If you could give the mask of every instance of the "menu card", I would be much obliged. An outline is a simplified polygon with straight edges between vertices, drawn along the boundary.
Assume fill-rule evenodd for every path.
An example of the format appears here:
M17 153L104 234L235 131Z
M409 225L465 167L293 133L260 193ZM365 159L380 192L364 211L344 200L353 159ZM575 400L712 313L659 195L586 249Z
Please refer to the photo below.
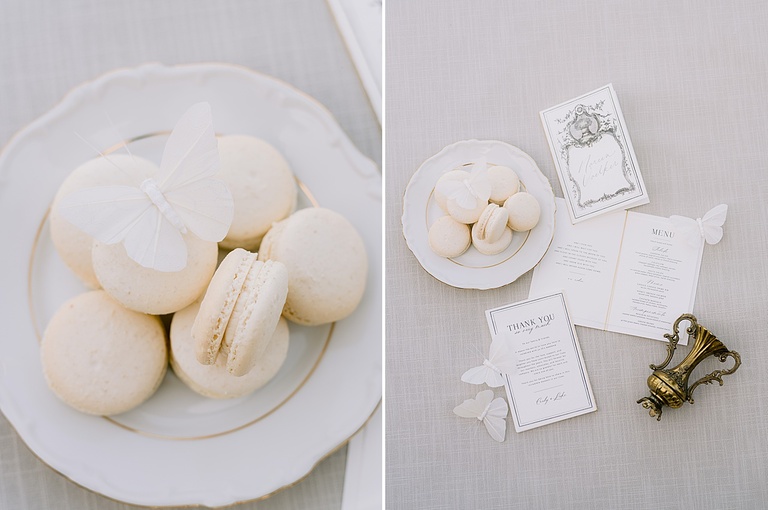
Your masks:
M596 90L540 112L541 118L570 215L570 222L575 223L618 209L626 209L650 202L647 193L616 94L611 83Z
M676 235L670 219L636 212L617 211L574 226L569 222L563 199L557 198L556 228L550 249L535 269L530 289L530 296L542 295L555 289L564 289L569 297L574 324L583 326L665 341L663 335L670 332L672 324L680 314L692 313L704 243L694 247L681 237ZM680 344L687 344L687 336L683 335Z
M566 304L563 292L553 294L499 307L485 312L492 337L511 343L515 368L511 373L502 375L516 431L520 432L597 410L576 334Z

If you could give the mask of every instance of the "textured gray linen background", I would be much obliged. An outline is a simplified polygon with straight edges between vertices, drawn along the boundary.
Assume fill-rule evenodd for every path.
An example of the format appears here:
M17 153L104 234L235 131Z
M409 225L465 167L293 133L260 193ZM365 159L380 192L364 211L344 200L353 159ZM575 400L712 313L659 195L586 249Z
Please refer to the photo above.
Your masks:
M698 509L765 508L768 503L768 344L766 340L768 188L765 137L768 114L768 5L763 2L530 2L434 0L417 2L388 0L386 14L386 254L387 266L386 501L389 509L510 508L533 509L580 508L694 508ZM665 411L660 423L634 402L647 394L648 363L663 361L666 347L660 342L576 327L599 411L517 435L509 418L506 442L494 443L479 423L455 416L451 409L483 388L460 382L462 372L480 363L477 347L486 352L490 342L484 310L527 298L531 274L495 291L456 290L428 276L408 249L401 233L402 195L417 166L446 145L465 138L499 139L529 152L562 196L537 112L610 82L616 88L652 203L634 210L664 216L680 214L696 218L720 202L730 205L723 242L705 249L694 312L703 324L743 357L743 366L721 386L703 386L696 390L696 405ZM697 378L720 364L711 359L694 372Z
M135 66L152 60L167 64L216 61L240 64L277 77L301 89L327 106L359 149L379 165L381 161L381 132L326 3L318 0L245 1L214 2L197 0L106 2L80 0L65 2L37 0L3 0L0 4L0 144L4 144L12 134L51 108L70 88L114 68ZM83 510L132 508L91 493L72 484L37 460L24 445L5 418L0 415L0 509L78 508ZM305 508L340 509L346 453L345 447L321 463L305 481L262 502L245 504L237 508L282 509Z

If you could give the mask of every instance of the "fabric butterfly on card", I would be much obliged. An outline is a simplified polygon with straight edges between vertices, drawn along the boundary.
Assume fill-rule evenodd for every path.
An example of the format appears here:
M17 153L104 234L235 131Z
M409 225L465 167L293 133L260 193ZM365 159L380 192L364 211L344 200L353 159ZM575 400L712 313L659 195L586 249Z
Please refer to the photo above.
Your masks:
M686 217L674 215L670 217L676 233L682 237L690 245L694 247L700 246L704 240L709 245L717 244L722 238L723 234L723 225L726 219L727 213L727 205L721 204L716 206L706 213L703 218L694 219Z
M62 199L59 210L64 218L99 241L108 244L123 243L128 256L142 266L163 272L181 271L187 265L187 249L184 236L189 232L206 241L219 242L226 236L234 216L234 205L231 193L224 182L215 178L219 165L218 146L213 128L211 110L209 103L198 103L189 108L176 124L165 146L158 173L134 186L117 185L86 188L68 195Z
M513 373L515 367L516 359L514 355L514 351L510 343L506 341L501 337L496 337L491 344L488 358L485 358L482 365L467 370L461 377L461 381L473 384L486 384L490 387L499 387L504 385L502 374Z
M517 358L511 345L501 337L496 337L491 344L488 358L484 358L483 364L468 370L461 376L461 381L473 384L485 384L491 387L504 386L503 374L514 373ZM508 408L506 401L502 398L493 399L494 394L492 390L485 390L477 394L475 400L466 400L454 409L454 413L463 417L473 417L483 422L488 432L495 441L502 442L505 437Z

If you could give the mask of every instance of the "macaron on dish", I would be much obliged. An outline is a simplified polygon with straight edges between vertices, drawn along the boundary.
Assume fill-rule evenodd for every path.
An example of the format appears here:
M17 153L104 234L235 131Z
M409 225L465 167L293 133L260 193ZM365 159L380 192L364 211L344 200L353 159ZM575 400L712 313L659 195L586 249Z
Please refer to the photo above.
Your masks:
M489 243L494 243L501 238L508 221L509 215L507 210L494 203L490 203L485 209L478 220L478 222L473 226L473 230L476 231L476 237L481 240L485 241Z
M50 389L66 404L84 413L99 415L111 415L125 412L138 406L154 394L164 377L167 365L165 330L159 318L128 310L115 301L104 291L98 290L81 294L65 302L51 319L44 333L40 349L43 372Z
M449 258L457 257L465 252L471 244L470 229L468 225L456 221L450 216L444 216L437 219L432 225L429 230L429 246L438 256Z
M467 180L471 177L470 173L462 168L453 170L447 172L440 177L435 186L434 194L434 198L438 205L447 213L449 212L447 204L448 198L447 193L451 192L449 186L447 190L445 185L441 184L450 181L456 181L461 182Z
M465 164L464 168L472 167L472 172L461 170L452 170L442 175L437 181L432 196L439 206L450 214L439 218L430 225L428 234L429 246L436 255L453 260L465 253L471 245L479 255L492 256L502 254L512 245L513 237L512 230L530 230L538 221L540 209L534 196L520 191L521 183L516 172L507 166L493 165L489 167L484 158L475 163ZM526 241L524 236L506 255L510 257ZM514 220L510 218L510 210L515 214ZM503 206L507 201L512 205L508 208ZM520 199L513 198L520 195ZM466 225L466 229L459 226Z
M506 166L496 165L488 168L488 178L491 184L491 190L490 201L502 206L507 199L519 191L520 187L520 181L518 175L513 169Z
M406 189L403 202L403 232L408 246L425 269L440 281L461 288L495 288L513 281L536 264L548 249L553 235L555 202L551 186L530 156L513 146L497 141L466 140L448 146L424 162L413 175ZM447 218L467 226L468 233L449 222ZM462 244L468 240L469 246Z
M239 247L250 250L257 249L262 239L273 223L284 219L295 210L297 202L297 188L294 176L287 161L277 149L264 140L255 137L242 135L219 136L218 145L220 160L219 178L226 182L232 194L234 205L234 216L227 235L220 243L223 248L230 249Z
M227 367L228 357L220 354L214 363L209 365L201 364L197 358L197 347L192 335L192 329L201 304L197 302L174 314L170 330L170 364L175 374L191 389L203 396L218 399L238 398L249 394L265 385L276 375L287 356L290 335L287 320L280 318L274 331L261 356L258 357L252 369L242 376L234 376Z
M94 158L77 167L61 184L52 203L49 217L51 238L60 257L73 273L89 288L99 288L100 286L93 269L91 254L93 239L90 235L63 218L59 210L61 199L75 191L95 186L114 185L127 185L135 181L142 181L159 171L155 164L141 157L124 154L114 154L108 159L101 157Z
M259 261L275 261L284 264L288 273L288 292L283 314L287 319L301 325L312 326L334 322L349 316L358 306L364 294L368 270L368 259L363 239L347 218L332 210L320 207L300 209L282 222L275 223L262 241L259 253Z
M5 250L3 320L11 327L3 339L5 369L0 371L0 409L32 451L55 470L84 487L114 499L144 506L224 506L269 495L304 478L318 461L347 440L367 422L381 398L382 259L382 174L375 163L358 151L327 109L289 84L239 66L215 64L168 66L155 64L109 72L83 85L13 138L0 154L1 231L11 250ZM258 326L261 298L251 311L247 298L232 308L229 325L242 323L224 334L213 365L200 364L191 330L218 264L230 251L220 246L236 221L235 194L223 177L218 141L233 135L263 140L277 152L290 169L289 193L278 193L279 184L267 182L272 194L291 197L284 217L272 216L267 227L286 219L295 209L323 205L346 218L363 240L368 266L363 296L354 312L335 323L304 327L280 316L285 304L277 297L274 327ZM106 406L93 392L112 383L71 382L78 361L99 369L87 354L146 329L140 336L155 342L134 341L111 372L129 382L142 383L131 399L111 392ZM194 128L210 125L214 134L194 154L204 175L201 182L181 169L178 180L173 161L182 162L187 150L170 150ZM87 325L59 329L58 308L84 293L97 292L110 306L88 306ZM179 132L174 127L193 101L210 101L214 124L194 122ZM67 232L60 236L76 255L68 256L54 245L57 217L84 241L78 242ZM232 200L231 219L209 214L224 188ZM227 366L234 349L239 359L254 361L245 375L234 375ZM82 166L96 166L69 189L60 186ZM271 294L257 284L262 273L254 271L242 288L259 288L260 297ZM278 261L261 261L251 254L252 269L279 267ZM165 372L144 376L136 368L151 368L156 357ZM94 246L104 288L87 291L89 285L102 287L93 265ZM91 280L76 273L73 260L91 269ZM269 335L239 335L238 330L272 329ZM96 201L117 206L111 211L96 211ZM92 349L81 342L99 336L99 344ZM208 468L202 472L191 459L204 459ZM96 336L86 329L91 324L104 326ZM80 352L82 359L68 360L63 354ZM152 224L149 238L137 234ZM148 169L133 173L131 164ZM107 327L120 325L124 335ZM208 162L219 169L209 175ZM55 212L50 206L59 191Z
M472 171L462 175L455 171L450 173L454 176L447 178L443 177L435 184L435 196L445 197L445 209L452 218L460 223L471 224L476 223L487 205L492 191L491 183L488 179L487 166L483 160L472 165Z
M525 192L520 192L508 198L504 204L504 209L507 210L509 218L508 221L509 227L518 232L528 231L534 228L538 224L541 214L541 207L535 197L529 193Z
M257 254L238 248L228 254L217 269L203 298L191 330L197 361L204 365L216 365L218 358L223 358L228 372L235 376L244 376L255 366L269 344L279 321L289 287L289 274L282 262L269 260L265 262L257 261Z
M482 229L478 227L479 223L473 226L471 231L472 245L481 255L496 255L502 253L511 245L513 238L513 234L512 230L506 227L502 228L499 236L495 241L491 241L487 236L481 237Z
M173 272L161 272L142 266L130 258L122 244L105 244L98 241L93 241L92 258L93 270L101 287L125 307L139 312L156 315L168 314L184 308L199 298L205 291L216 269L218 250L217 243L202 240L190 232L184 235L184 241L188 252L186 265L182 270Z

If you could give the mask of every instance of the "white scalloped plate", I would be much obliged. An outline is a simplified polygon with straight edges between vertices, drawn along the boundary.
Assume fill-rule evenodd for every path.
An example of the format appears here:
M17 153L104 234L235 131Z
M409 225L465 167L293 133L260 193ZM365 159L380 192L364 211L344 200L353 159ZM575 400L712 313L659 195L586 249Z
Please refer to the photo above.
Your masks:
M118 70L75 88L56 107L16 134L0 156L0 236L6 248L0 252L3 300L0 318L7 327L0 340L0 408L29 447L44 462L81 486L119 501L148 506L206 505L219 506L265 497L300 480L320 461L359 431L374 411L381 397L381 176L374 163L359 153L327 110L311 98L284 83L248 69L226 64L200 64L172 67L150 64L133 69ZM291 345L286 363L273 381L247 398L224 401L206 399L190 391L170 372L157 394L136 410L109 418L88 416L69 409L49 391L42 375L37 338L60 303L84 289L56 255L47 232L47 210L59 184L72 169L95 154L75 133L91 140L112 121L134 152L157 160L166 137L156 134L169 130L190 104L207 100L212 107L216 132L226 134L248 134L267 139L285 155L302 185L301 205L308 206L314 201L346 216L364 237L370 268L365 295L356 313L332 326L305 328L291 325Z
M408 246L426 271L441 282L460 288L485 290L509 284L534 267L543 257L550 245L554 234L555 208L554 194L551 185L530 156L518 148L503 142L488 140L465 140L449 145L423 163L411 178L404 194L402 222L404 235ZM441 175L458 167L469 166L481 156L486 158L490 165L502 165L510 167L516 171L521 181L521 188L530 193L537 199L541 208L540 222L531 231L523 233L515 232L510 246L500 254L491 256L481 254L473 247L458 257L449 259L438 256L429 248L428 237L429 225L445 214L436 203L433 194L434 187Z

